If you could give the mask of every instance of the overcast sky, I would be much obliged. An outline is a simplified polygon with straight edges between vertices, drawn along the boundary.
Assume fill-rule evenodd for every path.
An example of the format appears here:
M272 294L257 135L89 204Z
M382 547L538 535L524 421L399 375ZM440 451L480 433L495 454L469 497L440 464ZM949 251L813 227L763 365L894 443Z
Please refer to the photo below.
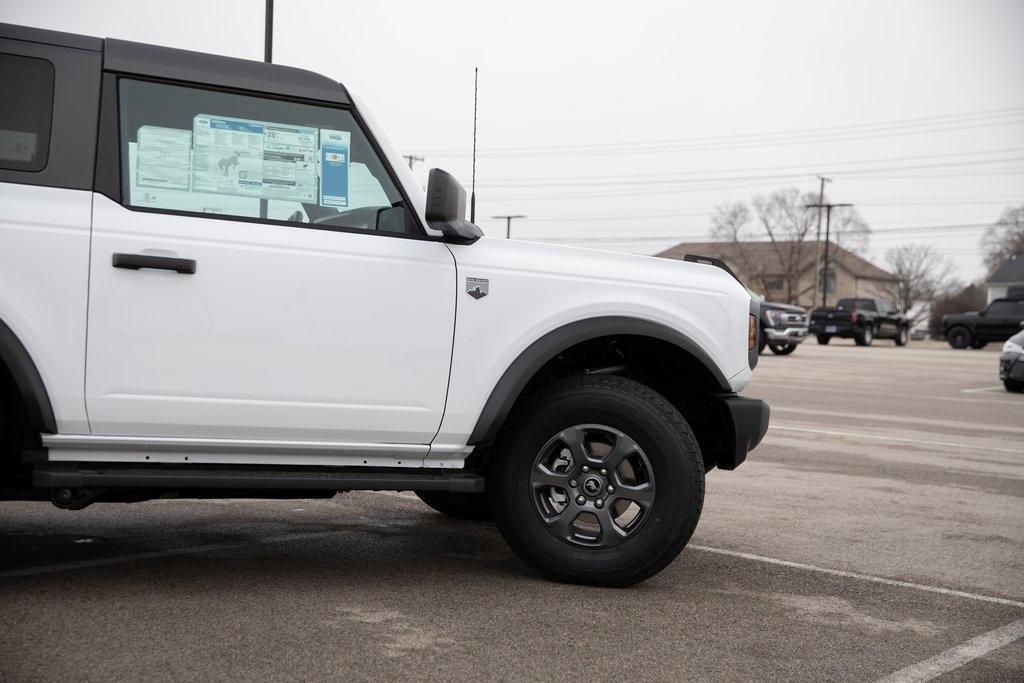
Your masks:
M704 240L714 204L788 186L817 191L817 172L833 176L828 199L855 203L874 231L869 256L881 262L886 249L906 241L929 242L954 259L964 280L982 275L978 226L992 222L1006 205L1024 203L1024 4L1021 0L862 2L628 2L446 2L337 2L325 0L276 0L274 61L317 71L341 81L364 97L404 152L427 157L415 170L424 181L429 167L444 167L469 187L474 65L480 68L477 222L491 235L505 231L493 214L527 214L512 227L517 237L556 240L650 254L677 242ZM263 1L0 0L0 21L140 41L254 59L263 56Z

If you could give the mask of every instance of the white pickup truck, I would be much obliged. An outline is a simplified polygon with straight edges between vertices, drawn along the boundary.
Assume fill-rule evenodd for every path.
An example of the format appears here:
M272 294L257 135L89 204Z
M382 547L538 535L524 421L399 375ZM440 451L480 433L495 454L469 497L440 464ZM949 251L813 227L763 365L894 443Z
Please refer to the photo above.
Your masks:
M0 500L48 500L65 509L166 497L327 497L349 490L411 490L443 514L493 519L514 550L532 569L559 581L622 586L648 578L674 560L689 539L701 514L706 470L735 468L765 435L769 412L763 401L736 396L747 385L758 354L758 306L728 271L709 262L684 262L488 238L465 218L465 192L449 174L434 169L425 193L359 97L326 77L298 69L147 45L0 24Z

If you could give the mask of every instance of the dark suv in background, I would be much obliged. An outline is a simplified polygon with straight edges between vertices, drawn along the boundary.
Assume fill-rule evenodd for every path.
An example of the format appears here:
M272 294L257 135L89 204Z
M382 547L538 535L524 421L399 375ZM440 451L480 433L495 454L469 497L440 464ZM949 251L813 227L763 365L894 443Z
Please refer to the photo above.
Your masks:
M989 342L1007 340L1024 328L1024 297L995 299L982 311L949 314L942 317L943 334L950 345L957 349L972 348L981 349Z
M819 344L828 344L832 337L853 338L858 346L869 346L877 338L892 338L897 346L905 346L909 339L909 322L906 316L885 300L869 298L845 298L839 300L835 307L818 307L811 312L810 333L816 336Z

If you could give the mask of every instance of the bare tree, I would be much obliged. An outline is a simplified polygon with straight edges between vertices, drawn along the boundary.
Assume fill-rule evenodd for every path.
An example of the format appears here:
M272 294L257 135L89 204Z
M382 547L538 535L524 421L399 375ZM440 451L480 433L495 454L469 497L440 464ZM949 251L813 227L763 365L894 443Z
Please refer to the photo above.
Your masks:
M799 286L800 277L806 266L808 254L805 250L804 243L816 230L817 211L807 209L805 205L817 201L812 193L802 193L794 187L775 191L767 195L756 195L752 201L761 228L771 244L772 251L777 260L777 264L768 264L779 270L773 274L782 277L786 302L794 302L802 293Z
M763 292L767 291L768 273L764 272L763 264L759 264L750 243L758 238L750 226L752 214L746 202L727 202L715 206L711 219L710 237L716 241L729 243L728 259L754 289L759 289Z
M990 275L1005 261L1015 254L1024 253L1024 204L1016 207L1007 207L996 222L988 228L982 238L981 242L984 253L984 263Z
M750 238L749 224L751 216L750 210L744 202L727 202L716 205L711 217L712 227L710 233L712 239L716 241L731 242Z
M792 303L816 288L816 277L804 278L805 273L814 267L816 253L810 245L817 234L817 209L808 209L805 205L817 202L818 198L815 193L802 193L798 188L784 188L767 194L754 196L749 206L743 202L729 202L716 206L711 218L712 227L709 233L712 239L731 243L729 253L736 266L745 273L751 283L766 292L770 280L782 280L785 301ZM870 230L854 209L842 209L832 213L831 243L856 252L865 249ZM755 253L750 247L750 242L769 242L772 257L765 262L763 250Z
M904 311L910 320L911 325L915 325L928 318L930 305L937 299L948 295L962 286L953 276L954 267L951 259L939 255L932 246L927 244L906 244L888 250L885 258L896 280L881 287L882 291L900 310Z

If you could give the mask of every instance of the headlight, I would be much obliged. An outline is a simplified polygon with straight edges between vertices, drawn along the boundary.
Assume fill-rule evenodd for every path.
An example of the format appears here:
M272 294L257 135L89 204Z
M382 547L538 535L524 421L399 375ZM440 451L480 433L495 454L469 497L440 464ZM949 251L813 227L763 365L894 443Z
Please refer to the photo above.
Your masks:
M1024 347L1012 341L1008 340L1005 343L1002 349L1002 353L1013 353L1024 354Z
M767 321L771 327L778 325L781 316L781 311L773 310L765 311Z

